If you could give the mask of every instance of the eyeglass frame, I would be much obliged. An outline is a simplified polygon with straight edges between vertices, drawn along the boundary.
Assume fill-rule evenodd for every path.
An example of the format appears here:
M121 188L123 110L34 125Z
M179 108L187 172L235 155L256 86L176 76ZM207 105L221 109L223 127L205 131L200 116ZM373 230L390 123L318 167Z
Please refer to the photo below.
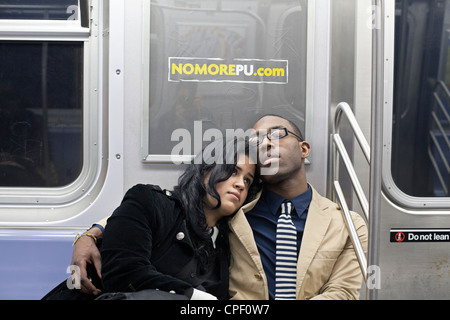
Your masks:
M291 131L286 128L275 128L273 129L272 129L268 132L262 135L256 135L252 137L249 138L249 142L254 145L258 146L261 145L264 140L264 139L266 136L269 141L272 141L272 137L271 136L273 131L280 131L284 130L285 134L286 135L281 136L277 139L274 140L279 140L284 138L289 135L289 133L296 137L299 141L304 141L304 139L295 133ZM257 143L253 143L251 142L252 138L258 138L258 139Z

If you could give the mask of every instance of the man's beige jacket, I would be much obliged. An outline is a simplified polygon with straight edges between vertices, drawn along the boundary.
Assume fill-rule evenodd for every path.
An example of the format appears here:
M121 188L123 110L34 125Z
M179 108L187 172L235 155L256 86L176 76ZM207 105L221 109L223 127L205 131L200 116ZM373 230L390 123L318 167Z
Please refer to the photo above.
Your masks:
M334 299L339 300L358 299L362 281L362 273L339 206L321 195L312 187L312 199L309 209L297 265L297 299ZM261 192L257 198L240 209L230 222L230 240L231 252L230 275L230 295L232 299L260 300L269 299L267 281L251 228L246 218L245 213L251 210L260 198ZM367 251L368 239L367 229L364 221L357 213L351 212L352 217L361 242L365 251Z

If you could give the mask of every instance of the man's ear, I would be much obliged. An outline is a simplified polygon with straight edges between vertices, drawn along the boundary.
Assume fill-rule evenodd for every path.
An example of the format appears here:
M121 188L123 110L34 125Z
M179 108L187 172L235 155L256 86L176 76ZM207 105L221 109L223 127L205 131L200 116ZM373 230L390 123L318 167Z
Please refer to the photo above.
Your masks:
M302 141L298 143L300 143L300 147L303 159L308 158L310 154L311 148L309 143L305 141Z

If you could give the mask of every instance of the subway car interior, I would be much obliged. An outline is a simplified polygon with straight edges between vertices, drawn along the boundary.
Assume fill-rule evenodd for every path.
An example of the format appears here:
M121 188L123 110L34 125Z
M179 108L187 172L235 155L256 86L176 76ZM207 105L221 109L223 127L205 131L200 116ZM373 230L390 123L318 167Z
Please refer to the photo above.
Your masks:
M71 274L72 245L76 236L113 212L128 189L139 183L152 184L171 190L186 165L203 146L217 137L247 131L263 114L278 114L296 123L312 147L306 166L308 181L317 191L340 205L350 235L354 234L354 225L346 214L349 210L359 213L366 222L369 234L369 248L365 253L357 236L351 236L363 277L360 300L450 299L450 96L450 0L0 0L0 300L38 300Z

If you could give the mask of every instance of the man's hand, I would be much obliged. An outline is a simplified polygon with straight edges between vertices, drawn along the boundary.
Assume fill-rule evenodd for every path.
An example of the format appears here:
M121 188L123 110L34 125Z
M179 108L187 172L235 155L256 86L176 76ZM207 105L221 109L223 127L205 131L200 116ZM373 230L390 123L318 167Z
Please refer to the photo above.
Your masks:
M94 239L88 236L81 236L75 243L72 257L71 264L80 267L80 274L81 292L88 294L91 294L95 296L101 294L101 290L100 290L94 286L88 277L87 270L88 264L93 265L100 279L101 277L101 256L99 251L95 243ZM92 234L98 239L102 238L102 231L98 228L95 227L84 233Z

